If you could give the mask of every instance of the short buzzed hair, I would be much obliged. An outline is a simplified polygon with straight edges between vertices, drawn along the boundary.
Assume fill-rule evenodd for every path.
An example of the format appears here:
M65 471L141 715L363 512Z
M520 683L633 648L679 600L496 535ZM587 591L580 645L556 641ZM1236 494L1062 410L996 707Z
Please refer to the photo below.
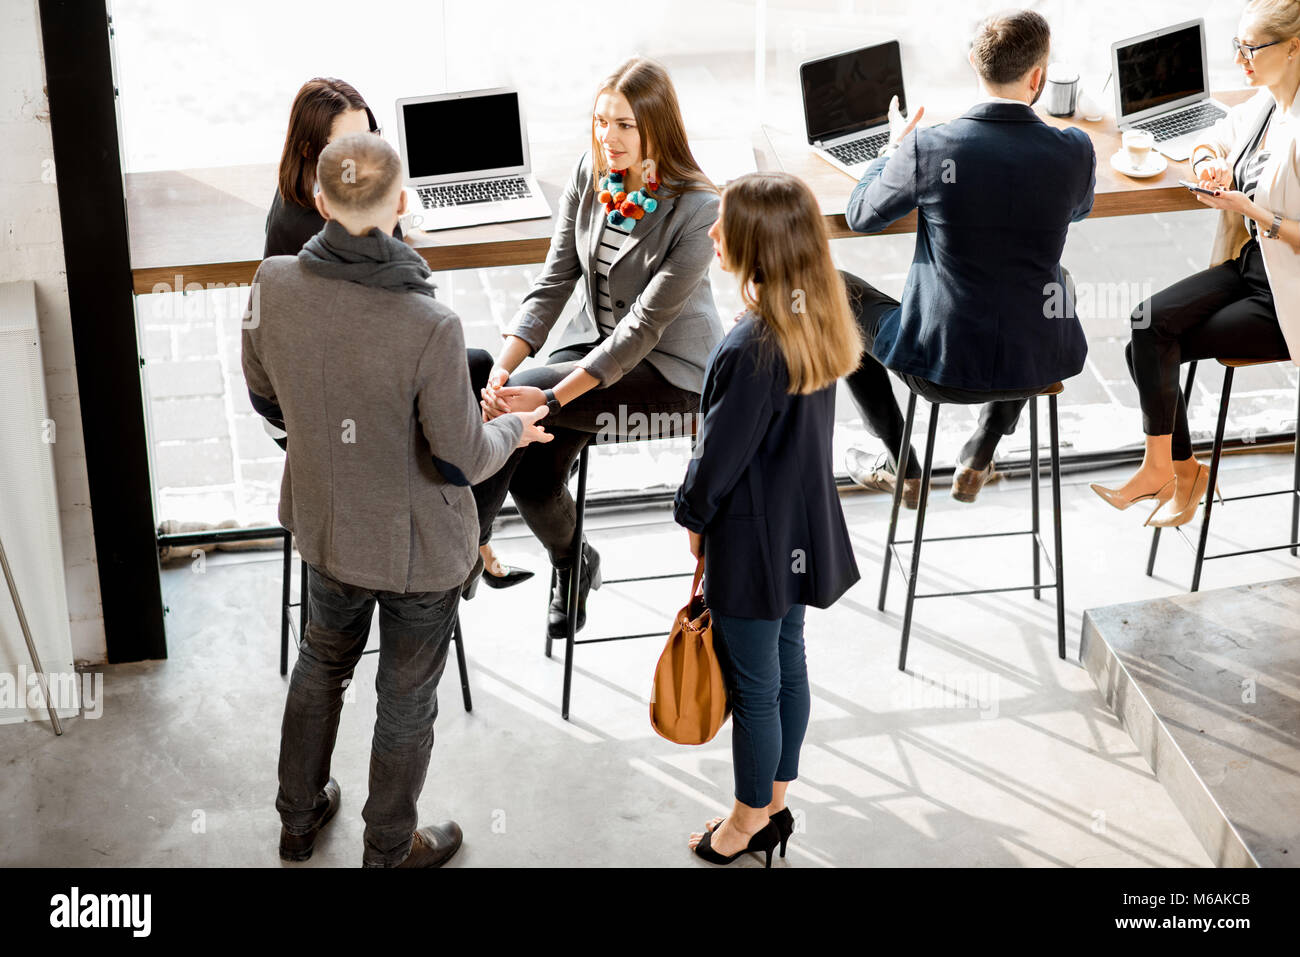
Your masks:
M341 137L331 142L322 150L317 163L317 181L330 206L343 213L364 213L377 209L394 191L401 178L401 161L393 147L374 133L358 132Z
M1018 80L1035 67L1045 64L1050 52L1050 29L1045 18L1032 10L1019 10L991 16L981 22L972 44L972 61L979 75L986 83L1001 86Z

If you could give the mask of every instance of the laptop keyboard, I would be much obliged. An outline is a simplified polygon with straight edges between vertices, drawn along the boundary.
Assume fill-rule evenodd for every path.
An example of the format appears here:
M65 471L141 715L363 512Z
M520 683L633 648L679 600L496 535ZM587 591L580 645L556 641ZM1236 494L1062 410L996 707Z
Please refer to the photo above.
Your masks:
M1226 113L1212 103L1206 101L1188 109L1135 124L1133 127L1151 132L1156 142L1166 142L1194 131L1210 127Z
M851 166L867 162L875 158L880 148L886 145L889 139L888 130L832 147L826 147L827 152L841 162Z
M425 209L462 206L479 203L506 201L531 197L531 192L525 180L521 177L441 185L423 186L415 188Z

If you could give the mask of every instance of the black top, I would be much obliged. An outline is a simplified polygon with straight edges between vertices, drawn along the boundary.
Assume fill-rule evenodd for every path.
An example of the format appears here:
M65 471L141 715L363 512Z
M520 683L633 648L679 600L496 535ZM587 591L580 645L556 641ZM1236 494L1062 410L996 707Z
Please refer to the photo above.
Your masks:
M705 555L705 597L710 610L726 615L771 620L783 618L795 603L827 608L860 578L833 475L832 441L836 391L834 383L810 395L788 395L788 368L760 319L747 313L711 353L705 373L696 452L675 498L674 518L680 525L703 534Z
M326 222L314 206L306 207L293 203L285 204L277 188L267 215L263 259L278 255L296 255L309 240L324 228ZM394 239L403 239L400 223L394 230Z
M1275 108L1275 104L1271 104L1264 121L1238 159L1234 172L1234 177L1239 189L1247 199L1253 201L1257 190L1259 177L1270 156L1269 151L1260 149ZM1258 240L1258 225L1253 218L1246 216L1245 221L1251 238Z

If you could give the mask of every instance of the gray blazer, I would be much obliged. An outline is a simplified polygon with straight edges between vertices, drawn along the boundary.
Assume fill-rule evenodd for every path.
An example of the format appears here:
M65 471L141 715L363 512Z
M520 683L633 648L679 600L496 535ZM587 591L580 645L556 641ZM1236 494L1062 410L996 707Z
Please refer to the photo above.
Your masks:
M720 200L713 191L693 190L659 200L658 208L636 224L614 260L609 273L610 296L616 325L612 333L577 364L608 387L644 359L676 387L700 393L708 357L723 335L707 274L714 254L708 232L717 218ZM583 296L581 311L571 321L557 348L597 342L601 337L595 319L597 296L597 250L606 215L592 188L590 152L577 162L562 197L557 226L543 270L524 299L508 332L526 341L535 355L544 343L577 285Z
M479 526L471 485L498 471L518 444L523 424L517 415L504 415L484 424L470 384L461 322L454 312L427 295L395 292L311 274L293 256L265 259L253 280L257 293L243 319L242 366L255 410L285 429L288 437L279 508L279 522L293 533L302 558L339 580L358 587L398 593L443 591L464 583L477 557Z

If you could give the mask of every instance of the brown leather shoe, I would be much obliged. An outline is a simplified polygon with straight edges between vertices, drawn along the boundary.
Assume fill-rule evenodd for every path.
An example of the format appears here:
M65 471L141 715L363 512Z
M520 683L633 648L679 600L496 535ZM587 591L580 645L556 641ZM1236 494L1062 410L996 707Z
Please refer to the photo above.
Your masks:
M403 868L427 868L440 867L456 853L463 843L463 832L455 821L448 821L436 826L429 825L414 832L411 848L408 856L396 867Z
M337 812L341 803L341 789L336 780L330 777L323 790L327 797L327 806L315 826L304 835L293 835L282 828L279 850L281 860L288 862L299 862L308 860L312 856L315 841L320 831L332 818Z
M983 470L976 470L968 467L958 461L954 474L951 491L952 498L963 503L973 503L981 490L996 474L992 460Z

